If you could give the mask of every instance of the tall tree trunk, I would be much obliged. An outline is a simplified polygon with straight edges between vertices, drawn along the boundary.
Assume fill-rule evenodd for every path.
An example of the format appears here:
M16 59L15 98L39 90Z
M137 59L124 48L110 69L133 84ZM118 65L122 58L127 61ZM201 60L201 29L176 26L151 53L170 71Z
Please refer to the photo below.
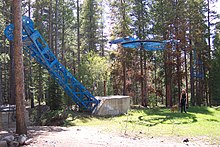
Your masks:
M50 0L49 3L49 15L48 13L49 17L49 29L48 27L49 33L48 31L49 35L49 46L51 50L53 50L52 41L52 0Z
M39 89L37 98L38 102L38 109L37 113L38 111L37 116L37 121L39 125L40 123L40 119L42 111L41 108L41 103L43 96L43 86L42 81L43 83L42 74L43 76L42 72L42 68L40 64L38 66L39 70L38 71L39 76L38 74L38 91Z
M78 68L78 72L79 74L80 60L80 21L79 16L80 18L79 13L80 15L79 10L80 12L79 5L79 0L77 0L77 60Z
M10 84L9 82L10 91L9 102L8 100L9 104L14 105L15 105L15 92L14 94L15 90L15 81L14 77L15 79L14 62L14 52L13 43L14 42L10 41L10 56L9 54L10 58L10 71L9 69L10 75L10 82L9 80ZM14 3L11 3L11 14L14 14L14 10L13 7ZM10 15L10 19L13 20L14 18L14 16L12 15Z
M126 95L126 76L127 78L126 73L126 57L125 59L126 55L126 50L125 49L121 49L124 50L122 52L122 56L125 56L121 58L123 58L122 63L123 61L122 65L123 71L123 95ZM125 18L126 14L124 13L126 13L125 8L124 4L125 6L125 1L123 0L121 0L122 10L122 18L124 22L126 21ZM124 33L126 29L123 25L122 32L122 37L126 36L125 35L125 33Z
M10 89L10 78L11 64L11 60L9 63L5 63L4 66L4 72L5 70L4 76L5 74L4 78L5 76L4 83L5 83L4 94L5 99L3 100L5 100L4 103L8 103L8 102L10 98L10 96L12 92ZM6 16L7 16L6 9L8 7L11 5L12 8L12 1L9 2L8 0L4 0L3 7L3 15ZM4 37L4 42L3 40L4 48L4 52L8 54L8 53L10 54L6 45L6 37ZM10 47L11 48L14 46L11 46L12 44L12 42L10 42ZM10 17L13 17L12 16L10 13ZM10 18L10 19L11 21L12 19ZM11 11L12 13L12 10ZM15 102L14 103L15 105Z
M101 51L101 56L104 56L104 23L103 16L104 18L103 11L102 9L101 12L101 41L100 45ZM101 7L104 8L103 2L104 4L103 0L101 2Z
M188 71L187 61L186 48L184 51L184 57L185 71L185 77L186 81L185 85L186 83L186 87L187 101L186 99L187 103L187 108L189 106L189 102L188 89L188 73L187 75Z
M122 63L123 73L123 95L126 95L126 60L124 56L123 59ZM123 50L123 55L126 56L126 53L125 49L121 49Z
M140 56L140 64L141 76L140 80L141 84L141 104L142 106L146 106L144 95L144 82L143 67L143 45L141 42Z
M57 58L58 58L58 0L56 0L55 13L55 21L56 19L55 24L55 35L56 33L55 38L55 51L54 51Z
M198 100L197 103L200 107L203 103L204 94L203 96L204 89L203 91L203 89L204 81L202 77L198 77L200 78L196 78L198 79L198 83L197 96ZM198 72L199 76L202 72L201 71L201 66L202 66L200 62L202 60L201 57L201 52L199 52L198 57L198 69L199 67Z
M144 64L143 62L144 68L143 67L144 71L144 73L143 77L144 75L143 80L144 84L143 87L144 91L143 89L144 96L143 94L145 106L146 108L148 104L148 99L147 99L149 95L148 92L148 88L147 84L148 86L147 75L147 70L148 72L147 66L147 62L146 55L147 57L146 52L146 50L143 51L144 53L143 57L144 56L143 60L144 58Z
M61 62L66 68L66 62L64 54L65 54L65 19L64 14L65 16L64 12L65 14L65 6L63 3L63 5L62 10L63 8L62 13L62 41L61 39L62 43L62 48L61 53L62 51L62 57L61 61L63 62ZM64 0L63 1L64 4Z
M15 88L16 108L16 133L19 134L27 134L27 128L25 118L25 104L24 85L24 73L23 60L22 41L22 23L21 4L21 0L13 0L14 18L14 52L15 76L16 74L15 81Z
M210 14L210 0L207 0L208 10L208 59L210 62L211 58L211 53L210 55L211 51L211 31L210 27L211 29ZM204 73L205 87L206 97L206 101L207 105L210 105L209 101L210 103L211 101L211 96L210 98L211 94L211 90L207 87L209 87L209 82L208 84L209 79L207 78L210 77L205 75L208 74L209 74L209 68L208 71L205 67L204 69Z
M176 44L175 45L176 52L177 54L176 53L177 62L176 66L177 72L176 70L177 75L176 79L177 77L178 96L178 100L176 100L175 98L174 103L179 102L181 95L181 85L182 81L181 66L181 54L180 45ZM177 20L175 25L178 27L175 27L175 33L176 31L175 35L178 36L179 39L181 36L179 36L179 31L182 31L180 30L179 29L179 23ZM179 16L176 16L176 20L177 18ZM176 4L177 6L177 2L176 0ZM176 13L177 15L177 12Z
M1 106L4 102L3 97L3 88L2 90L3 84L3 78L2 80L3 76L2 78L3 72L3 70L5 70L3 65L1 61L0 62L0 104ZM2 3L3 7L2 6L3 11L2 13L4 16L5 7L5 3L6 2L2 1L3 5ZM5 48L5 38L3 38L3 48L2 48L4 52Z
M34 96L33 89L34 91L33 86L33 78L32 80L33 75L31 74L33 74L32 69L33 71L32 66L32 58L30 54L29 56L30 60L29 75L29 79L28 94L31 101L31 108L34 108ZM28 16L31 17L31 0L29 0L28 3Z
M0 62L0 105L4 104L3 103L3 99L2 86L2 69L1 71L2 67L2 62Z
M166 107L170 107L172 104L172 89L171 91L172 87L172 65L173 67L172 62L173 62L172 60L170 50L172 49L168 50L164 52L165 66L165 77L166 93Z
M194 51L191 51L190 54L190 83L191 87L190 85L191 93L191 102L192 106L195 106L195 91L194 88L195 90L194 85L194 78L193 74L194 76L193 62L193 56L192 52Z
M147 65L146 61L147 62L146 58L147 54L146 56L147 53L145 49L143 52L144 52L143 56L144 62L143 64L144 66L143 70L144 68L143 83L144 81L143 88L143 92L144 94L143 95L145 108L148 104L148 99L147 99L149 95L148 94L148 86L146 85L148 85L147 81L148 83L147 78ZM141 37L142 35L141 39L145 39L146 38L145 35L145 20L143 11L144 13L144 5L142 0L141 1L141 12L140 10L141 18Z
M10 75L10 82L9 80L10 84L10 92L9 101L8 101L10 105L14 105L15 103L15 92L14 94L15 88L15 78L14 80L15 76L15 73L14 68L15 70L14 63L14 51L13 44L14 43L10 42L10 71L9 69Z

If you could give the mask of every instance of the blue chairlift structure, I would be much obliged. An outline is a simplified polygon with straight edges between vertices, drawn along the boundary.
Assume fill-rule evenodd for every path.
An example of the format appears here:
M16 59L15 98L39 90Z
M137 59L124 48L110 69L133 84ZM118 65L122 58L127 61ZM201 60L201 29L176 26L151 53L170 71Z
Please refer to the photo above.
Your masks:
M126 37L113 40L108 43L113 44L117 44L121 43L122 46L126 48L130 48L137 49L142 47L146 50L151 51L163 50L165 49L165 45L168 43L175 44L179 42L179 40L176 40L172 38L169 40L160 41L150 40L141 40L137 38L132 37L128 36L130 37Z
M39 63L46 69L47 69L49 73L55 80L64 90L73 101L79 106L80 110L83 110L89 112L94 112L96 107L101 102L95 98L80 82L76 80L72 74L60 63L47 44L41 35L38 31L34 29L34 24L32 20L28 17L24 16L22 18L22 35L23 47L25 51L29 54ZM4 33L8 40L12 41L14 40L14 36L13 32L14 30L14 26L13 24L9 24L5 29Z

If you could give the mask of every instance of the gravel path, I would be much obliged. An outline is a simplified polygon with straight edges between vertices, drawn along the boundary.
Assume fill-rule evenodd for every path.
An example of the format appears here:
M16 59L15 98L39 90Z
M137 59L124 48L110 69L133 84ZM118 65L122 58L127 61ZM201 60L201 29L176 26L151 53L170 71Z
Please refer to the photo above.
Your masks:
M137 135L138 134L133 134L125 135L124 133L115 131L115 132L104 131L108 129L108 128L101 127L97 126L80 126L66 127L44 126L32 126L28 128L28 136L31 141L29 145L24 146L31 147L184 147L188 146L197 147L220 147L220 144L217 145L214 141L214 145L207 141L207 137L197 137L191 138L174 136L168 137L161 137L147 136L141 133ZM5 136L16 135L13 133L16 129L11 129L10 131L0 130L0 139Z
M96 126L96 127L75 126L71 127L51 127L33 126L35 127L30 127L28 132L28 136L33 139L32 143L29 145L25 145L28 147L149 147L162 147L175 147L198 146L220 146L218 145L211 145L204 141L204 138L188 138L189 142L183 142L183 140L187 138L179 137L151 137L153 136L147 137L136 137L108 132L104 132L104 130Z

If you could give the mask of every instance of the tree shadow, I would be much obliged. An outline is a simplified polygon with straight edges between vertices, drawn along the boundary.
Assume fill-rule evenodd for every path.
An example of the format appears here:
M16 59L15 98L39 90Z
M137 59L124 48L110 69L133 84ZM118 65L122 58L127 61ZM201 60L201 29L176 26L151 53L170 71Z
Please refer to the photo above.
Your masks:
M68 119L65 120L64 126L77 126L75 122L73 121L79 120L83 123L86 123L92 120L92 115L90 113L75 111L69 111Z
M219 122L219 120L213 119L205 119L208 121L215 122Z
M28 138L34 138L44 134L48 132L57 133L57 132L68 131L64 128L66 127L50 126L28 126L27 128L27 132ZM6 128L8 129L1 130L0 133L0 139L1 139L6 136L11 136L9 135L17 136L16 132L16 128Z
M176 113L167 112L167 110L165 109L146 109L144 110L137 110L143 112L147 115L143 115L138 117L138 121L133 120L129 120L128 122L141 124L142 125L148 126L150 127L155 126L161 124L176 124L178 125L183 124L187 124L194 123L198 121L195 114L185 113L176 112Z
M194 113L198 113L208 115L213 115L213 111L210 111L209 107L201 106L202 107L196 106L192 107L190 107L186 110L189 112Z
M29 138L34 138L39 136L42 135L46 134L48 132L52 133L56 133L60 132L67 131L67 128L63 127L55 126L29 126L28 129L28 134Z

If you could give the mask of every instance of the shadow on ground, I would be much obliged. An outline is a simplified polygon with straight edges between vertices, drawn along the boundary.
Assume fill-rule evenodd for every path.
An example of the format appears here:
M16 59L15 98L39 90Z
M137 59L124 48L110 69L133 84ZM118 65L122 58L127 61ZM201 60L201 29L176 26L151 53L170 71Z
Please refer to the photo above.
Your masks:
M161 124L184 124L190 124L198 122L198 120L196 116L198 113L206 115L213 115L213 112L207 107L192 107L188 109L187 108L187 113L183 113L177 112L173 113L168 109L163 108L141 109L133 109L133 110L138 112L141 114L145 113L143 114L145 115L138 116L138 120L136 119L132 119L127 121L131 123L136 123L147 126L151 127L154 126ZM213 121L217 122L219 121L214 119L210 119L206 121Z
M64 128L66 127L50 126L29 126L27 129L28 134L27 132L27 134L29 138L34 138L39 136L43 134L45 134L45 132L55 133L64 131L68 131ZM14 128L5 128L4 130L0 130L0 140L6 136L7 136L11 135L16 136L16 129Z

